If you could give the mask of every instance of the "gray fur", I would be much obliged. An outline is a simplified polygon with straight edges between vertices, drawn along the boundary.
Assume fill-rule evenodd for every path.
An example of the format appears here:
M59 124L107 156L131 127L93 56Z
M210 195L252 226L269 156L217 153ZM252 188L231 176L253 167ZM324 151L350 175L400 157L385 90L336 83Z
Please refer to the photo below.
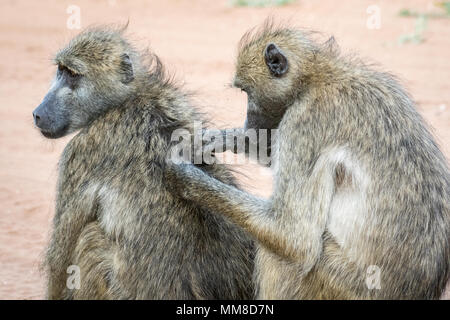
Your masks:
M170 166L167 174L175 183L184 197L208 209L220 212L252 234L258 243L255 277L259 298L268 299L439 299L450 276L450 175L447 162L416 109L414 102L394 77L369 67L357 60L340 56L333 39L322 45L312 42L304 32L287 28L273 28L269 24L253 35L246 35L240 45L235 81L235 85L247 92L250 104L246 122L256 128L279 128L277 143L272 148L274 183L274 192L269 200L263 200L221 182L190 165ZM270 43L276 44L288 58L289 70L281 77L274 77L264 62L264 49ZM376 266L381 271L379 289L367 285L370 266Z
M55 138L76 130L82 129L67 145L60 159L56 207L52 235L46 255L45 266L48 282L47 297L51 299L248 299L253 297L252 275L254 252L253 244L246 233L223 217L212 213L183 199L167 185L163 176L165 160L172 144L170 138L173 130L183 128L191 132L194 120L200 121L201 117L190 104L186 94L169 81L158 58L152 54L138 54L124 38L121 30L99 27L82 32L57 54L55 61L63 70L64 76L59 75L60 81L49 94L54 96L44 101L39 111L49 119L47 126L41 122L45 136ZM237 186L228 168L215 165L209 166L201 165L199 169L230 185ZM71 264L81 268L81 289L66 288L67 269ZM80 75L70 87L65 79L71 79L70 72Z

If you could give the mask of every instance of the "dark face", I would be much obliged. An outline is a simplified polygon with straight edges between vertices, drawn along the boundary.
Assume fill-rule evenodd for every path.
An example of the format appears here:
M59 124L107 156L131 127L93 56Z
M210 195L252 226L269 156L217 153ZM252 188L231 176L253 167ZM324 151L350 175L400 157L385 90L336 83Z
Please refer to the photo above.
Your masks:
M114 74L96 74L95 79L90 79L88 75L82 75L59 64L52 86L40 105L33 112L34 123L45 137L54 139L59 138L84 127L103 113L109 108L122 103L129 93L129 87L126 85L133 80L131 63L128 56L124 57L124 63L129 63L129 72L124 74L122 69L120 73Z
M248 98L247 115L244 127L246 129L273 129L277 128L286 110L286 106L278 102L274 99L270 99L271 97L270 93L265 92L265 93L260 92L251 86L242 86L238 83L235 85L247 93ZM263 91L278 90L278 86L272 81L283 81L282 79L288 71L288 61L286 57L282 52L275 44L271 43L264 49L264 58L267 76L269 83L269 88L262 89ZM250 74L253 71L249 70Z
M33 111L33 115L35 124L41 131L44 136L48 138L58 138L63 136L68 133L70 125L70 110L67 106L72 96L72 92L76 89L80 82L82 76L77 74L62 66L59 66L57 73L52 86L40 105Z
M248 99L247 110L246 121L245 119L244 129L273 129L277 128L280 121L284 113L285 112L275 112L275 110L267 110L260 105L262 104L258 104L257 99L253 99L251 95L247 93Z

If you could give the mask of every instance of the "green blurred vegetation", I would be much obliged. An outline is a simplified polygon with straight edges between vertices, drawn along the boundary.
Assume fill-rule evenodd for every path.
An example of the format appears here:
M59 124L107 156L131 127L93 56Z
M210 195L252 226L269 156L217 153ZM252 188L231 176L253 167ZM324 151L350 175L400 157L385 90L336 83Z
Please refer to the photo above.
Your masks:
M405 17L417 17L424 16L427 18L450 18L450 1L441 1L439 2L435 2L434 5L439 8L443 10L445 12L443 12L421 13L407 9L402 9L399 13L400 16Z
M414 31L412 33L401 35L398 40L399 44L402 44L411 42L416 44L421 43L425 40L424 35L427 25L429 19L446 18L450 18L450 1L442 1L433 3L435 6L443 10L443 12L436 12L424 13L413 11L409 9L402 9L399 13L400 16L405 17L414 17L416 18Z
M296 0L231 0L230 2L232 6L241 6L256 7L260 7L279 6L286 5L298 1Z
M418 44L418 43L422 43L424 40L424 33L426 29L427 25L427 18L423 15L419 15L416 20L415 23L415 27L413 32L408 34L401 35L398 40L399 44L402 44L410 42Z

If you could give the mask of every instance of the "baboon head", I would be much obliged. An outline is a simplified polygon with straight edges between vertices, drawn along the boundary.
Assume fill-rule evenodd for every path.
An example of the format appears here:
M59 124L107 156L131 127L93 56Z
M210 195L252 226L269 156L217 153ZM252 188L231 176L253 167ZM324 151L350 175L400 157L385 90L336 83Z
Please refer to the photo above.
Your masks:
M307 78L309 70L305 67L313 57L313 43L303 36L299 31L282 28L275 28L270 22L266 22L262 29L255 33L249 32L241 39L239 48L234 85L247 93L248 99L247 119L245 124L246 128L261 129L259 128L272 129L277 127L288 106L297 98L302 86L302 80Z
M39 106L33 112L34 122L46 138L59 138L85 126L109 109L121 105L130 95L134 89L136 55L129 45L122 37L122 30L112 30L108 28L92 28L83 32L73 39L65 48L58 52L54 60L57 70L51 88Z

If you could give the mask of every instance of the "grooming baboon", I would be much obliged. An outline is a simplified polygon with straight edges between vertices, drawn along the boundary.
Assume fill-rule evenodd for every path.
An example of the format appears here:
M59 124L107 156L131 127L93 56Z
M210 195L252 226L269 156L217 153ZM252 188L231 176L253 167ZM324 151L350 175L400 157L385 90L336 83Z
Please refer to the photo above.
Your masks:
M450 275L450 175L446 161L406 92L391 75L377 71L356 60L340 56L333 40L318 45L304 32L287 28L275 28L267 25L254 35L248 34L241 41L234 85L248 93L247 128L278 128L276 143L272 147L274 190L270 200L263 200L223 183L188 164L168 166L168 178L175 182L184 197L213 211L221 212L253 235L259 244L255 267L259 299L434 299L439 298Z
M252 241L242 230L219 215L214 215L186 201L166 186L163 176L166 154L170 151L172 130L183 128L192 132L193 121L201 119L188 101L188 97L166 78L162 65L155 55L138 53L123 36L123 31L99 26L82 32L57 54L55 60L58 70L54 83L41 105L33 113L35 122L45 137L57 138L77 130L82 129L67 145L60 160L57 200L51 242L48 247L45 265L48 276L48 298L55 299L81 298L86 299L245 299L253 297L252 275L254 254ZM205 166L201 168L223 182L235 186L234 179L227 169L217 165ZM71 264L81 268L81 288L71 290L66 287L67 269Z

